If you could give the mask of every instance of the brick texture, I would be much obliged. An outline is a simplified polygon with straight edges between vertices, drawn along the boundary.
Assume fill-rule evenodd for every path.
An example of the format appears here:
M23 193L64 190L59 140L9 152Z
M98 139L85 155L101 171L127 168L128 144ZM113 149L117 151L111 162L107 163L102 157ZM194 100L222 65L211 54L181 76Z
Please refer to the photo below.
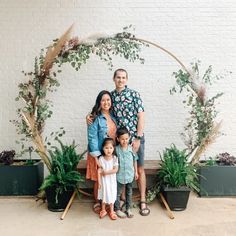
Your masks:
M220 137L206 152L205 157L227 151L236 155L236 100L234 92L236 85L234 78L236 66L236 2L232 0L224 1L199 0L201 1L139 0L128 1L120 0L70 0L37 0L33 1L27 0L18 1L14 0L0 0L0 62L0 105L1 109L0 118L0 150L13 148L19 150L14 141L19 138L16 133L15 128L8 120L15 119L17 104L14 100L18 93L17 85L25 79L20 71L24 70L29 71L33 68L34 57L39 55L40 49L49 45L51 41L59 36L74 22L76 23L74 34L83 37L91 33L102 32L110 34L121 31L124 26L132 24L136 27L136 36L158 43L175 54L183 63L187 65L196 58L202 60L202 72L208 65L212 65L216 73L220 73L226 70L233 72L232 76L223 79L209 89L209 95L222 91L226 94L220 99L217 105L219 112L219 119L223 119L222 130L226 135ZM173 143L180 147L185 147L179 134L183 129L188 112L184 109L182 101L185 94L170 96L168 91L174 84L174 80L171 76L173 71L179 70L179 65L171 58L156 48L151 47L143 50L142 54L146 61L144 65L128 63L125 59L114 58L114 64L116 68L120 67L128 69L129 75L129 86L140 92L145 104L146 114L145 123L146 145L146 159L158 159L158 152ZM59 77L61 85L56 93L50 94L49 98L53 101L53 116L46 124L44 135L46 135L62 126L67 132L64 140L68 142L74 139L80 144L80 150L87 149L85 116L91 110L98 92L103 89L113 90L112 72L107 69L106 65L94 57L76 73L69 65L64 66L63 71Z

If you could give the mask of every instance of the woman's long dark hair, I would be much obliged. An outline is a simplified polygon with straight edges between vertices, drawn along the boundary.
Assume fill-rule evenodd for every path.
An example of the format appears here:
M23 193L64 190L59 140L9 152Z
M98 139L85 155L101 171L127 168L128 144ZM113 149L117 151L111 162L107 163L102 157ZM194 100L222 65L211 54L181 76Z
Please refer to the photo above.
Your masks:
M91 114L95 117L101 114L100 105L103 95L107 95L105 94L109 95L109 96L111 100L111 109L109 110L112 110L113 105L111 95L109 91L103 90L98 94L98 95L96 99L96 101L94 107L93 106L92 110Z

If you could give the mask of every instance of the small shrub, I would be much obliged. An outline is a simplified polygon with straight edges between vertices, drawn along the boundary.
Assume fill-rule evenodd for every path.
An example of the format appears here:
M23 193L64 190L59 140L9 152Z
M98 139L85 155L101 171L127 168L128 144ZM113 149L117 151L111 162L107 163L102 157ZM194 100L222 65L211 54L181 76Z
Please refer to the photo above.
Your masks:
M219 155L216 158L219 163L219 165L234 166L236 165L236 157L233 156L226 152L224 153L217 154Z
M9 165L13 164L14 161L15 151L13 150L9 151L2 151L0 154L0 163L4 165Z

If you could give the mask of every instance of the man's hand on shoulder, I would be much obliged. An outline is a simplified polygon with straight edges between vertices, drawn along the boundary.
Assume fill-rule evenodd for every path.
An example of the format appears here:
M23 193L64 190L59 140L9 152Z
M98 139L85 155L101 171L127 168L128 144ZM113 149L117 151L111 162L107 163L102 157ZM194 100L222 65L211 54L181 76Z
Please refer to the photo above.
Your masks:
M88 114L86 117L86 123L87 125L91 125L93 123L94 119L92 115L93 114Z

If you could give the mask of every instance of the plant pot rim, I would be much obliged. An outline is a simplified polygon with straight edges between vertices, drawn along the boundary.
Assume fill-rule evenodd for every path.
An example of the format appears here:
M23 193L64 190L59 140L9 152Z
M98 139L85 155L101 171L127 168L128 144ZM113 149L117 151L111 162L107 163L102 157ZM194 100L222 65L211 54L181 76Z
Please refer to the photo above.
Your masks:
M171 187L165 186L161 189L163 189L163 191L191 191L191 189L190 188L186 186L176 187Z
M4 163L0 163L1 168L2 167L6 166L4 167L20 167L25 166L23 167L28 166L34 166L40 164L38 163L42 163L44 162L40 159L33 159L31 160L35 162L32 164L27 164L27 165L25 164L28 159L16 159L18 160L14 160L14 162L12 164L8 165L2 164Z
M231 167L236 167L236 165L223 165L219 164L219 161L218 163L217 161L215 165L201 165L197 168L207 168L216 167L220 167L231 168L229 167L233 168ZM200 162L203 163L207 163L205 162Z

